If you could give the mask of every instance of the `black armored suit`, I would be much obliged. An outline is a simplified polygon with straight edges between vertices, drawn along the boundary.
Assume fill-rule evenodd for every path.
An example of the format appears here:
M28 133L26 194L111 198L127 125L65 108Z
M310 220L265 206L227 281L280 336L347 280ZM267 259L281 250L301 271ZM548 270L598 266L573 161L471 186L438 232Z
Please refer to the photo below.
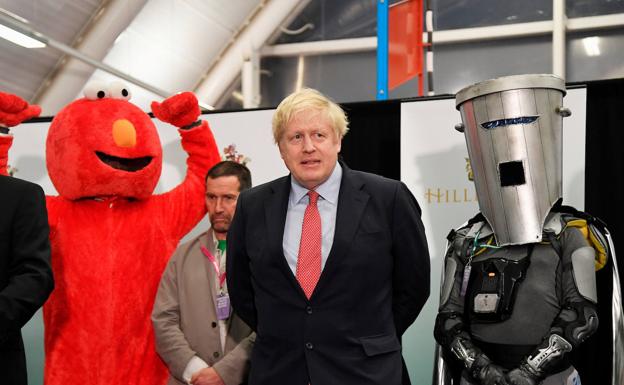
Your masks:
M466 226L449 235L449 245L445 259L445 278L441 293L441 303L435 326L435 339L465 366L460 383L475 384L537 384L571 384L577 374L567 360L567 353L574 349L598 328L598 320L596 315L595 250L587 241L588 227L583 219L552 211L547 218L541 243L496 247L491 227L479 215ZM520 378L511 383L513 377Z

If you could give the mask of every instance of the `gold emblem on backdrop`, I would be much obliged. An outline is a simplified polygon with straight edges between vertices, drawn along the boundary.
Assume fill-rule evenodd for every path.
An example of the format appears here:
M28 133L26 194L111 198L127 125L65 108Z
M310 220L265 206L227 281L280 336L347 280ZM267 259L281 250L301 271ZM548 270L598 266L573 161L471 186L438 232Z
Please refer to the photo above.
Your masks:
M470 161L470 159L469 158L465 158L466 163L465 168L467 175L469 181L474 181L474 176Z

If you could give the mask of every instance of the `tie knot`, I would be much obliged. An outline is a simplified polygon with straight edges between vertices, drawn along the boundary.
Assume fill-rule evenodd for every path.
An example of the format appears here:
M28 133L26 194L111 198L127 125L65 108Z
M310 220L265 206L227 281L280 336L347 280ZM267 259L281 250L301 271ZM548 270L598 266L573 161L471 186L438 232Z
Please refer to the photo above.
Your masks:
M312 205L316 205L319 195L316 191L312 190L311 189L308 193L309 198L310 200L309 204Z

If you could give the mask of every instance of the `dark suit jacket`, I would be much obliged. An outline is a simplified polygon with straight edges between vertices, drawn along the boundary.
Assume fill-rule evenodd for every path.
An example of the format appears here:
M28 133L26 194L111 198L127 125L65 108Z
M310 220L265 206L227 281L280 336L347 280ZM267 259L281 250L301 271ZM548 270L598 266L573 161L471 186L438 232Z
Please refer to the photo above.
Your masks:
M48 297L54 286L50 264L49 232L44 193L38 185L0 174L0 383L15 385L27 384L25 353L20 330Z
M339 196L334 241L328 259L312 297L308 301L283 255L282 243L290 186L290 177L286 176L242 193L238 199L236 214L228 233L228 285L232 303L236 312L258 334L251 359L250 384L327 385L364 384L397 385L402 383L401 335L416 318L429 295L430 267L426 239L417 202L403 183L371 174L351 170L344 166Z

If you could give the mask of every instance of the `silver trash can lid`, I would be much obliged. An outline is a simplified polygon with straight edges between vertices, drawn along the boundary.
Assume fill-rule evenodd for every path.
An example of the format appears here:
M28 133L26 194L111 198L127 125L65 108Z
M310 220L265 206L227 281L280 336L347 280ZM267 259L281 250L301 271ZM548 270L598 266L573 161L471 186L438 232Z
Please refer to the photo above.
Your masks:
M561 91L564 95L566 94L565 81L561 78L551 74L526 74L522 75L517 75L507 76L486 80L466 87L457 92L456 97L456 109L459 109L461 104L468 100L481 96L494 93L516 89L539 88L556 89Z

